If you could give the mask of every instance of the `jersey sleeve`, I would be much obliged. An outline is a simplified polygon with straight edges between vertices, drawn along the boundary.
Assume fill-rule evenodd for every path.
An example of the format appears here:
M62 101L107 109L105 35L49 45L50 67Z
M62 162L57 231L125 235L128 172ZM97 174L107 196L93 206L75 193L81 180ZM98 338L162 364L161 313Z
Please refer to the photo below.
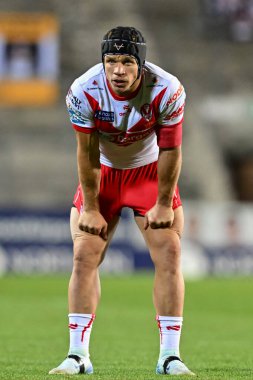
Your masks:
M185 103L186 96L184 88L177 78L174 78L173 82L168 87L162 100L160 106L160 114L158 120L158 124L156 130L158 147L162 148L171 148L176 147L181 145L182 141L182 128L184 111Z
M94 113L89 103L81 86L77 79L70 88L66 97L66 102L67 108L72 125L75 130L86 133L92 133L96 129L93 121Z

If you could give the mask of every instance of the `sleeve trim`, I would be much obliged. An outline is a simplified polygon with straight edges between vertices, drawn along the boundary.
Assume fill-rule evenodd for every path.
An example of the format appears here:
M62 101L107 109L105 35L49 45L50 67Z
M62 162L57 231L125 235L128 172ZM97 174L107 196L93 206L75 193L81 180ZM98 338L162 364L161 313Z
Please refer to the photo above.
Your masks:
M85 127L81 127L75 124L72 124L72 126L76 131L84 133L89 134L93 133L96 129L94 127L92 128Z
M181 145L182 143L182 122L176 124L167 126L161 126L159 129L159 125L156 131L157 137L157 143L160 149L161 148L173 148Z

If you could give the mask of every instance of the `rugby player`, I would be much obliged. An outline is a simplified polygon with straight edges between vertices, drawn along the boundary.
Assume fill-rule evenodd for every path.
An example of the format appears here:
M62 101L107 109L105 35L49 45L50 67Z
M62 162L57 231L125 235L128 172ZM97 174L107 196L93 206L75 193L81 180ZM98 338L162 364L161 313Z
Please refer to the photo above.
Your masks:
M115 27L105 34L102 43L101 63L94 66L74 81L67 95L67 105L71 122L76 133L77 143L77 160L79 183L74 199L71 211L71 229L74 253L73 269L69 285L69 323L70 343L67 357L59 366L51 370L49 374L92 374L93 368L89 353L90 336L100 295L99 266L103 260L107 248L119 221L122 208L127 206L133 210L135 221L145 240L155 268L153 298L160 338L160 351L156 368L156 374L175 375L194 375L181 360L179 346L183 319L184 283L180 265L180 240L183 229L183 209L177 184L180 174L182 157L181 150L183 117L185 101L185 93L184 88L177 78L156 65L146 61L146 42L140 31L132 27Z

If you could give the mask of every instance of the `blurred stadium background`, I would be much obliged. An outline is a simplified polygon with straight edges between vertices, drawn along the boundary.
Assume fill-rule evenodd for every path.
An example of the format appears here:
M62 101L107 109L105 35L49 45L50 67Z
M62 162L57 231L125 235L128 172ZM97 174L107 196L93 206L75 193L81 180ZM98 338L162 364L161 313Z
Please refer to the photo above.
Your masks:
M0 5L0 184L0 261L1 329L1 379L29 379L46 379L46 371L63 358L67 345L67 285L72 263L72 248L69 229L69 211L77 183L75 134L71 127L65 107L65 96L72 81L90 67L100 61L100 41L105 32L116 25L133 25L142 31L148 42L147 59L179 77L187 91L187 105L184 126L183 155L184 161L180 184L185 213L185 232L182 241L183 269L187 283L185 330L183 336L183 351L191 368L206 379L252 379L252 369L253 178L253 0L157 0L152 2L128 0L93 1L77 0L1 0ZM122 219L101 270L104 274L102 305L96 322L91 349L98 364L98 379L154 379L154 351L159 348L151 298L152 274L143 274L143 270L152 271L152 265L142 239L132 220L131 211L124 210ZM135 339L128 339L130 330ZM132 370L126 367L131 362Z
M0 7L0 95L1 125L0 174L1 178L0 195L0 273L28 273L67 272L71 266L71 245L68 224L68 215L77 181L75 146L75 137L65 109L65 95L72 81L92 65L100 61L100 44L103 34L114 25L132 25L142 30L148 42L147 58L180 78L186 89L188 98L185 118L183 147L184 161L180 185L186 216L185 233L183 241L183 267L186 277L195 278L207 275L249 275L253 273L253 236L252 232L253 212L253 72L252 68L253 52L253 0L193 0L189 2L159 0L152 2L139 1L97 0L92 2L77 0L73 4L65 0L36 1L28 0L2 0ZM129 272L152 267L142 240L131 220L132 214L126 209L102 270L115 273Z

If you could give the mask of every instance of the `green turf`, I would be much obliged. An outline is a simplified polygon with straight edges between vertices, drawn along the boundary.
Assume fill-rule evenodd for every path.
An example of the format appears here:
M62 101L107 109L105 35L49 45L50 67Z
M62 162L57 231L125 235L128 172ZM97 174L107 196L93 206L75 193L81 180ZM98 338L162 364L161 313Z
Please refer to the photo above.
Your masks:
M230 380L239 379L253 379L253 331L252 326L253 304L253 279L248 278L238 279L210 279L186 283L186 292L185 318L181 346L182 357L190 368L203 380L214 379ZM43 277L4 277L0 279L0 379L45 380L54 378L61 379L70 378L59 375L47 376L48 370L60 363L66 353L68 346L67 315L67 301L66 296L69 276ZM92 333L91 352L95 372L91 379L122 380L126 379L149 380L160 378L154 373L158 352L158 343L159 339L151 297L152 275L136 275L131 277L102 277L102 299ZM77 380L81 376L74 376Z

